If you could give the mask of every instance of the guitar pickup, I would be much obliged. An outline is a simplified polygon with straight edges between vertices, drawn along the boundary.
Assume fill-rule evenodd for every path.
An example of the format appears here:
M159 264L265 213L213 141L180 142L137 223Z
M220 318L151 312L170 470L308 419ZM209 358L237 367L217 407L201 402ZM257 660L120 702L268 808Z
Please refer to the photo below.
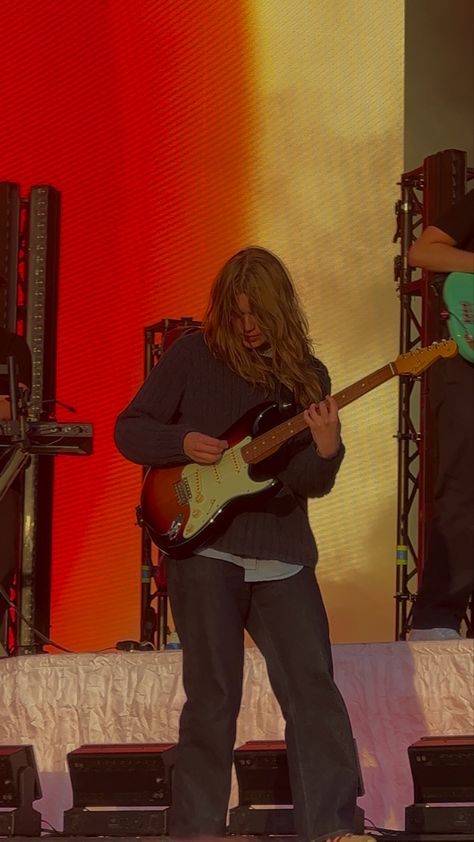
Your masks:
M187 479L183 479L174 484L175 493L179 504L186 505L190 501L192 496L190 487L189 483Z

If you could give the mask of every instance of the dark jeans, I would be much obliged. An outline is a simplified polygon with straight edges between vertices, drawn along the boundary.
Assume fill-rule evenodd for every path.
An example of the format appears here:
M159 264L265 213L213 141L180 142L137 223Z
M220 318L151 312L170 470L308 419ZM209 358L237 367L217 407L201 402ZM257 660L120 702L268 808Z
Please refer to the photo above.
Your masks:
M435 415L438 451L438 469L434 496L433 517L420 590L414 607L413 628L451 628L458 630L466 611L469 599L474 589L474 366L458 356L451 359L440 360L429 371L429 395L431 407Z
M198 834L221 835L225 832L237 718L241 700L245 627L265 657L271 685L281 707L286 723L285 733L297 832L304 839L321 839L352 830L357 788L357 768L351 727L343 700L333 680L327 618L313 570L308 568L285 580L254 583L244 583L244 570L230 562L199 556L181 560L168 560L168 586L174 618L183 649L183 683L187 699L181 715L178 753L173 786L173 807L171 813L171 832L174 837Z

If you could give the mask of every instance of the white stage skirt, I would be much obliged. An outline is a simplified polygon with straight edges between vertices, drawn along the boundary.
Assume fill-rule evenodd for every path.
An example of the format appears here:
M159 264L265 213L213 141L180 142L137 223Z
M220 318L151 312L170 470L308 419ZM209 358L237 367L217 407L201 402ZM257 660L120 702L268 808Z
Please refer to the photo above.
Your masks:
M65 754L85 743L173 742L177 741L179 717L184 698L181 680L181 652L164 652L25 656L0 661L0 744L33 744L44 797L34 805L55 828L61 831L63 811L73 805ZM472 641L462 641L334 645L333 651L337 683L347 703L357 743L366 793L358 802L375 825L398 829L404 829L404 808L414 800L407 748L422 736L466 734L474 732L473 709L474 675ZM284 726L280 711L270 688L263 658L255 648L247 648L245 655L244 692L238 724L237 745L250 740L283 739ZM237 789L234 781L230 806L236 804Z

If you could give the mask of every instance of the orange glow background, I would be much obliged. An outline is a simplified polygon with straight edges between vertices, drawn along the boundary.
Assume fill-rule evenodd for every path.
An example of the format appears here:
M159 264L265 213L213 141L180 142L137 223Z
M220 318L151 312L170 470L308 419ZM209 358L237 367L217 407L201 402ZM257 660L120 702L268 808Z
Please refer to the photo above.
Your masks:
M18 0L2 7L1 146L0 179L21 183L24 195L33 184L53 184L62 194L60 281L58 398L77 407L77 419L94 423L94 454L90 457L60 457L56 461L52 612L52 638L75 650L100 649L139 635L140 571L140 530L133 525L142 474L118 455L112 441L113 421L140 385L143 372L143 327L166 317L202 316L211 280L229 254L255 240L260 230L272 234L272 223L258 209L279 204L255 172L258 139L271 133L259 98L265 84L272 95L274 81L268 58L272 53L265 13L274 25L280 4L206 0L191 2L172 0L115 0L111 3L76 0ZM391 169L382 185L388 195L373 197L373 225L380 227L380 203L387 200L382 242L390 242L394 182L401 168L402 128L396 125L390 139ZM286 168L276 161L272 185L291 224L291 205L280 190L280 179L288 179ZM376 32L372 47L363 44L363 55L374 78L381 78L371 52L382 55ZM346 23L349 35L359 25L362 40L366 29L356 2ZM349 174L341 168L340 195L331 213L343 212ZM386 21L377 22L378 0L369 0L366 17L383 31ZM312 4L298 2L300 27L306 28ZM255 78L259 65L259 38L265 46L258 97ZM304 73L297 60L287 73L304 85ZM294 217L295 246L303 255L298 217ZM333 0L322 0L321 14L334 15ZM336 14L334 50L340 50L340 21ZM391 592L384 595L390 618L381 634L392 624ZM301 110L305 132L307 109L316 107L305 98ZM385 8L395 21L397 0L390 0ZM379 168L387 165L380 148L375 146ZM371 368L387 361L384 347ZM392 31L387 27L386 40L395 51ZM346 622L341 637L354 640ZM360 95L367 110L367 90L362 84ZM59 410L59 420L71 420L66 410ZM325 220L336 233L337 222L328 216ZM288 22L282 19L281 34L287 33ZM292 94L288 88L286 99L291 111ZM393 159L394 137L400 145ZM297 110L285 117L291 125ZM317 51L324 49L324 30ZM268 245L279 251L279 240ZM393 65L393 52L385 60ZM377 84L385 84L388 71Z
M251 110L248 100L248 53L244 50L245 16L225 0L201 3L154 2L77 3L19 1L2 8L2 31L16 34L2 51L2 157L0 179L19 182L26 193L31 184L50 183L62 192L58 397L77 408L77 418L95 424L94 456L56 459L52 632L64 645L79 648L110 646L118 639L137 636L140 586L139 529L131 528L140 485L140 472L117 455L112 442L113 421L141 382L143 367L143 327L166 316L201 315L207 295L209 276L246 238L246 177Z

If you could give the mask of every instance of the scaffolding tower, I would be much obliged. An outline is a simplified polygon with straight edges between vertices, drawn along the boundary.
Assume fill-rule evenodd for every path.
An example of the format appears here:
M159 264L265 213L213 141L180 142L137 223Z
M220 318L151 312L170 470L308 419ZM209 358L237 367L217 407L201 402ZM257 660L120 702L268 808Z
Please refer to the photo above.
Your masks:
M141 606L140 639L142 643L152 643L155 648L164 649L168 644L170 630L169 625L167 583L164 556L152 542L147 530L143 527L141 539ZM162 355L177 338L201 328L201 322L195 320L191 317L182 317L178 319L166 318L144 328L144 372L145 378L159 361ZM140 523L139 506L136 513Z
M434 223L441 214L464 196L467 182L474 177L474 170L466 167L466 152L449 148L425 158L421 166L401 175L401 197L395 206L397 228L394 240L400 242L400 253L395 259L394 273L400 300L400 352L404 353L440 340L443 304L434 273L412 269L408 264L408 250L423 228ZM436 473L436 454L434 421L427 398L426 379L417 380L399 379L398 455L398 488L395 638L405 640L411 625L412 610L424 564L433 503L434 478ZM467 634L472 634L471 608L466 616Z

